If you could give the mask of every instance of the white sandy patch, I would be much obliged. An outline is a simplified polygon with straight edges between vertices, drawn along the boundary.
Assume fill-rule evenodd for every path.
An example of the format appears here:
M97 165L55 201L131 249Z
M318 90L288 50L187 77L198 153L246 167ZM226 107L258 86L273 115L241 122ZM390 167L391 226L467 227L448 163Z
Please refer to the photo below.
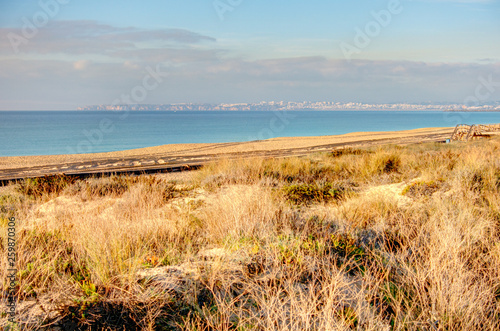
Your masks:
M77 201L77 199L64 196L60 196L40 205L36 209L36 213L40 215L44 215L45 216L49 214L54 214L62 210L73 210L76 208L80 208L82 203Z
M383 197L388 199L392 199L396 200L399 207L410 204L412 201L410 198L402 194L403 190L409 184L405 182L400 182L402 183L389 184L372 187L368 189L365 194L370 197Z

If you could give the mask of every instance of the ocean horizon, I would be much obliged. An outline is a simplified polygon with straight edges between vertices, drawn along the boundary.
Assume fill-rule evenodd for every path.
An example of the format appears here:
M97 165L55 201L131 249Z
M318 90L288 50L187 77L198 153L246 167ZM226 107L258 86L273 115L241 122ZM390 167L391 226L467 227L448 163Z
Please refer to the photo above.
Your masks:
M432 111L333 111L296 110L292 111L99 111L0 111L0 156L52 155L109 152L171 144L194 143L219 143L253 141L281 137L294 137L335 135L358 132L395 131L434 127L452 127L458 124L487 124L500 123L500 112L454 112Z

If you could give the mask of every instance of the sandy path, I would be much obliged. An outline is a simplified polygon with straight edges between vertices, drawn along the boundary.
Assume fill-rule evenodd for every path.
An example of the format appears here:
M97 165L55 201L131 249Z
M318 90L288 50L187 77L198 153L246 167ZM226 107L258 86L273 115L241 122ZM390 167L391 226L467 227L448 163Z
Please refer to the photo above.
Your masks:
M268 140L238 143L192 144L174 144L115 152L103 153L68 155L36 156L0 157L0 179L64 172L98 171L131 168L156 167L184 164L200 164L221 157L302 155L314 152L324 151L344 146L381 144L386 143L400 144L442 140L449 138L454 128L426 128L413 130L385 132L359 132L332 136L276 138Z

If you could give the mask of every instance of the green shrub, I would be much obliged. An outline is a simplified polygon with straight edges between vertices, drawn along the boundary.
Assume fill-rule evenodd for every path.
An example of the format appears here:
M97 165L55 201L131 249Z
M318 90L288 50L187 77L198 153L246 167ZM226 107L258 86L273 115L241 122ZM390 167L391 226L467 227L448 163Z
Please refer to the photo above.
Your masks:
M363 272L365 269L363 265L364 260L368 257L363 247L359 246L354 238L346 234L332 234L328 239L326 245L328 251L330 255L333 255L335 263L338 267L343 266L345 267L347 272L352 273L359 271Z
M325 202L331 200L336 200L340 199L345 195L346 191L346 187L343 185L333 185L332 183L310 184L306 184L295 184L282 187L282 190L287 200L295 204L305 204L313 202Z

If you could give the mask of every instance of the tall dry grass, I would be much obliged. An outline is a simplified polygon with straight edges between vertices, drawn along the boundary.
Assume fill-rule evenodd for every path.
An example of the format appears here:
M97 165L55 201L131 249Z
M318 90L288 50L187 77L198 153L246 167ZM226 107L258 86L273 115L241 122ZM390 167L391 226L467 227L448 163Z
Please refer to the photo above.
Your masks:
M500 328L500 140L493 139L467 144L428 144L347 150L301 158L225 160L205 166L186 183L171 183L156 177L117 177L70 182L59 179L8 187L0 195L1 237L6 238L6 217L18 218L18 289L19 305L36 302L59 309L55 315L24 308L20 312L22 327L38 329L50 321L62 328L75 325L82 329L247 330L495 330ZM2 288L6 289L5 274L2 270ZM1 248L4 257L6 249L5 240Z

